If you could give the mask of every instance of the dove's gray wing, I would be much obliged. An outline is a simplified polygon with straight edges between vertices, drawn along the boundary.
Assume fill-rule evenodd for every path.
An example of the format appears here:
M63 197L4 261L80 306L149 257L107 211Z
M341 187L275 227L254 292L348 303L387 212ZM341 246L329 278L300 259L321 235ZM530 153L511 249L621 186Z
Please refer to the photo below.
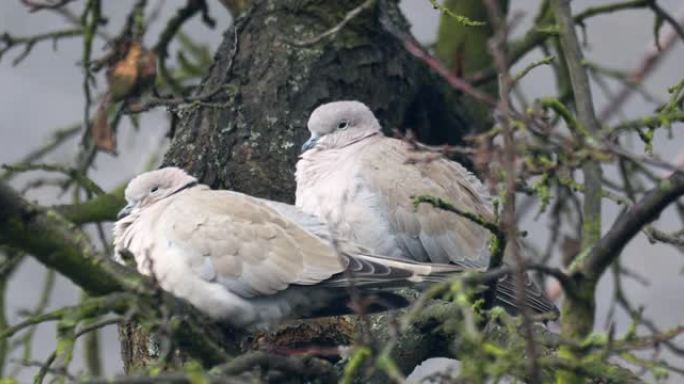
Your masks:
M450 262L468 269L485 270L489 262L489 252L487 246L491 233L480 225L457 214L440 209L426 203L414 208L412 196L430 195L444 200L460 210L473 213L490 222L495 221L489 195L480 181L460 164L427 152L412 151L407 143L391 138L383 138L372 145L367 147L359 157L361 176L369 190L377 194L394 235L399 240L403 250L411 255L411 259L444 263ZM525 275L526 305L536 313L557 312L557 308L544 295L543 291ZM497 284L495 301L516 312L515 281L509 276L505 276Z
M327 240L345 260L346 269L345 273L340 273L325 281L318 284L323 287L347 287L353 284L362 287L405 286L422 282L435 282L442 281L447 277L463 272L463 268L455 265L421 263L410 260L392 258L372 254L368 249L339 237L334 234L329 226L314 215L307 214L295 206L289 204L263 199L256 199L260 202L275 210L284 218L290 220L300 227L320 238Z
M173 197L174 201L164 210L157 227L170 246L182 250L186 261L197 274L210 281L216 281L244 297L270 295L286 289L290 285L311 285L319 283L344 270L345 266L342 260L328 243L283 217L277 212L255 199L245 195L228 191L212 191L205 189L192 189Z
M391 138L381 137L363 148L358 157L360 182L378 201L378 213L386 218L391 233L405 252L414 260L446 263L450 262L469 267L485 267L488 263L486 245L490 234L486 229L464 217L434 207L425 203L415 208L413 204L413 196L428 195L443 199L458 208L479 215L488 220L493 220L491 204L484 188L477 178L459 164L426 152L412 151L407 143Z

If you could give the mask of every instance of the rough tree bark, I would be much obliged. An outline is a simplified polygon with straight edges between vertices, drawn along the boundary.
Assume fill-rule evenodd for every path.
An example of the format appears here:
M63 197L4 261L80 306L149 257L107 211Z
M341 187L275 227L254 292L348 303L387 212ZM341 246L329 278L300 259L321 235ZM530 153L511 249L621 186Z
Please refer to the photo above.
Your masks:
M183 167L212 187L230 189L280 201L292 202L295 185L293 173L300 146L307 139L306 121L309 113L320 103L340 99L358 99L368 104L376 113L389 134L393 128L412 129L422 141L430 143L458 143L469 130L471 120L466 111L458 110L460 97L422 63L409 54L395 35L388 32L387 25L408 34L408 25L402 16L395 1L378 1L349 22L335 35L308 46L300 46L297 42L317 36L339 23L349 11L363 2L334 2L319 0L259 0L225 32L224 39L215 56L215 62L197 94L213 94L213 98L183 109L163 164ZM354 328L345 321L326 320L301 328L291 326L266 340L257 337L251 346L298 344L303 339L312 339L319 345L338 345L350 339ZM134 362L149 361L144 354L151 351L147 339L127 329L125 366L140 366Z
M420 139L431 143L458 142L469 129L464 111L456 111L457 103L445 105L445 86L422 64L405 51L401 42L385 31L380 21L383 12L391 16L394 24L406 31L408 26L400 14L395 2L379 1L378 5L359 14L333 38L305 47L295 46L292 42L316 36L340 22L348 11L361 2L287 1L259 1L240 19L236 21L237 37L233 29L228 30L216 55L214 64L199 93L209 92L223 86L225 90L211 102L226 104L222 107L195 106L181 119L164 163L184 167L212 186L231 189L283 201L293 201L294 181L293 172L300 146L308 136L306 125L308 114L320 103L340 99L360 99L375 111L388 133L394 128L410 128L417 132Z

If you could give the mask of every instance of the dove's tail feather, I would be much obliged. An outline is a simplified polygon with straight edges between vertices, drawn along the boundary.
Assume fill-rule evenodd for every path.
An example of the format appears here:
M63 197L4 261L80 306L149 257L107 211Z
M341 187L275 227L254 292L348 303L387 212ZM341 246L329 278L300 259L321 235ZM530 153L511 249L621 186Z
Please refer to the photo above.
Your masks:
M399 287L410 286L422 283L444 281L456 274L463 272L465 268L451 264L423 263L405 259L399 259L367 254L346 255L348 261L346 270L337 274L325 281L323 285L329 287L347 287L351 285L366 288Z
M412 286L423 283L436 283L444 281L464 272L467 268L454 264L423 263L407 259L399 259L367 254L357 254L347 257L349 261L347 269L324 282L325 286L333 288L355 286L362 288L386 288ZM560 314L557 308L529 278L525 283L525 304L533 313L552 314L555 319ZM517 314L519 310L515 294L516 288L513 279L507 275L500 279L496 287L494 304L504 307L509 313Z
M545 314L552 314L554 319L558 318L560 314L558 309L553 302L546 297L542 290L537 287L528 277L525 282L525 306L534 313ZM517 303L515 281L510 275L506 275L497 282L495 296L494 300L495 304L504 307L510 313L515 314L519 314L519 307Z

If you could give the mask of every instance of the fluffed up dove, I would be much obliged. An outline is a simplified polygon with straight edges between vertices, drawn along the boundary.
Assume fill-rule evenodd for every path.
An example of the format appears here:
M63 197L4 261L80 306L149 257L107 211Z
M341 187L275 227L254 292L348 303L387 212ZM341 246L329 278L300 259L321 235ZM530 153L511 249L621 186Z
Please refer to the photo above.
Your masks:
M308 121L311 138L303 145L296 171L296 206L328 223L337 234L370 249L374 253L400 258L408 258L422 262L451 263L468 269L485 270L489 262L488 241L490 234L485 228L464 217L424 204L414 208L412 197L420 195L429 195L442 198L461 210L471 212L493 221L494 213L489 195L479 179L458 163L444 158L434 158L434 153L415 151L408 142L383 136L379 122L367 106L357 101L338 101L321 105L313 111ZM527 305L532 311L557 313L557 309L528 278L526 290ZM496 301L510 310L516 311L514 286L508 277L497 284Z
M460 266L428 264L370 255L363 248L342 240L335 241L325 225L316 217L303 213L294 206L253 197L237 192L210 189L179 168L169 167L139 175L128 184L124 194L128 204L121 212L114 228L115 256L125 250L133 254L140 273L154 276L161 288L187 301L212 318L224 320L236 326L265 327L281 319L349 313L349 287L353 284L364 298L375 301L368 307L370 311L399 307L408 304L403 297L380 289L442 280L463 270Z

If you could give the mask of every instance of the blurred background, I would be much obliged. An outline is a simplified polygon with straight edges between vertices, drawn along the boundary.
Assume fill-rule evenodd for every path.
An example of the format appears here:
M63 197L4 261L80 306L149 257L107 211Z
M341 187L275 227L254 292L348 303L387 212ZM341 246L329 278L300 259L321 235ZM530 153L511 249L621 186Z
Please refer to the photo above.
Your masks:
M11 62L22 50L11 51L0 63L0 164L16 162L34 148L49 140L54 130L79 122L83 113L82 70L78 62L82 47L81 39L66 39L53 46L50 42L36 45L28 57L15 67ZM682 296L684 259L678 250L664 245L651 245L642 234L626 249L623 258L625 267L639 274L641 278L624 280L625 288L635 305L644 306L644 316L653 319L664 329L684 321L684 300ZM590 62L627 71L636 70L654 42L652 13L645 11L629 11L592 18L587 23L586 56ZM141 115L138 129L125 119L119 127L119 156L99 155L91 177L106 190L110 190L159 161L168 142L166 136L169 125L166 112L160 109ZM612 122L652 113L656 104L668 98L667 89L684 77L684 46L679 40L645 82L645 87L656 103L635 94L626 104L622 114L617 114ZM46 270L31 258L25 258L10 282L7 294L9 324L17 322L22 314L35 308L43 290ZM19 1L0 1L0 31L23 36L65 28L68 24L61 16L48 12L29 13ZM426 0L403 0L401 6L412 27L413 33L426 47L435 41L440 13ZM183 32L206 46L211 57L231 22L229 13L216 2L209 2L211 14L216 20L216 27L211 30L196 17L184 25ZM612 325L619 336L631 323L630 317L619 309L608 319L614 292L612 277L607 273L599 288L597 329L605 330ZM672 125L671 135L665 130L658 130L654 146L656 153L665 160L680 162L684 157L684 140L680 131L684 126L679 123ZM557 94L551 69L540 67L523 79L521 89L528 99ZM102 333L101 344L105 372L111 375L122 371L116 327L107 327ZM535 208L521 217L521 227L529 233L528 240L542 250L546 246L550 225L543 216L535 221ZM58 276L49 294L48 308L77 303L81 294L69 281ZM55 348L55 324L38 326L34 340L32 361L43 361ZM528 28L538 6L538 0L511 0L511 15L521 18L512 33L516 38ZM119 26L132 6L133 0L103 2L103 11L112 26ZM164 24L182 2L152 2L158 10L157 22L151 25L148 37L157 36ZM76 135L69 144L45 159L45 163L69 163L75 155L80 136ZM44 204L54 204L59 188L29 191L28 197ZM681 0L659 0L659 4L674 15L682 15L684 5ZM668 211L659 219L659 228L675 230L674 212ZM594 84L595 104L599 112L611 99ZM606 201L604 205L605 223L610 223L620 211L618 206ZM575 0L571 3L575 13L591 5L606 4L610 1ZM544 55L535 52L513 68L513 74ZM21 190L29 179L25 175L12 179L12 185ZM19 379L30 381L35 368L22 368ZM77 347L74 367L77 371L83 367L81 350ZM102 54L102 43L94 45L94 56ZM682 382L684 377L670 376L669 383ZM22 350L16 349L11 358L16 362ZM99 90L106 86L104 79L98 78ZM610 178L616 171L608 167L605 174ZM635 139L634 151L641 150L641 144ZM674 358L663 351L663 358ZM14 370L11 362L6 374ZM619 89L616 83L609 85Z

